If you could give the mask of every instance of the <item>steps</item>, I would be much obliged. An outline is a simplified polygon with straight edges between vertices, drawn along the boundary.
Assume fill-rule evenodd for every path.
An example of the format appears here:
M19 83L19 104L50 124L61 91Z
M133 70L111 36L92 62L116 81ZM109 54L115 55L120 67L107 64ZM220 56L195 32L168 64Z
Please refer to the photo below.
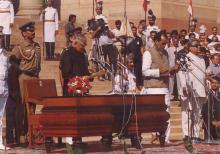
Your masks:
M59 74L59 62L57 61L45 61L42 57L41 67L40 78L43 79L55 79L58 93L59 96L61 96L62 92L61 84ZM181 120L181 110L177 102L173 102L171 106L171 140L178 140L182 139ZM105 94L111 91L111 82L109 81L100 81L96 79L91 83L93 87L91 91L91 94ZM21 40L21 35L19 30L18 29L19 26L31 20L16 18L15 21L14 28L13 26L12 44L18 44ZM56 53L59 53L65 46L64 24L65 23L60 23L60 28L59 33L57 37L56 48ZM39 20L35 20L36 24L35 23L36 29L36 36L35 41L39 43L41 43L40 44L42 48L42 29L43 25L42 24ZM89 51L90 45L87 45L87 51ZM87 44L91 44L91 39L88 39L89 43ZM152 136L148 134L146 137L149 138Z

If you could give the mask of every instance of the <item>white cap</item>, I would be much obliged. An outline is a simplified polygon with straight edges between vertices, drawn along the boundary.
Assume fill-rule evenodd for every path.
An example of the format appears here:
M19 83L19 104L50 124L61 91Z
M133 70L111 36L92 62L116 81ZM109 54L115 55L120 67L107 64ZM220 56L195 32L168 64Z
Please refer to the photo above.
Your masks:
M199 32L201 33L205 33L207 29L205 25L202 25L199 27L200 31Z

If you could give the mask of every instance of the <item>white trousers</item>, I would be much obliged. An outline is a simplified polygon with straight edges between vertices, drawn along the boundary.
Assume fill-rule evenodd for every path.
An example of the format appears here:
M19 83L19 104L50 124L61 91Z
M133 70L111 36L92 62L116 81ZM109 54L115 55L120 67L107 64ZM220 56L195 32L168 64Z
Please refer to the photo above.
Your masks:
M170 98L171 100L175 97L173 95L174 85L174 77L170 77L169 80L169 88Z
M181 107L182 121L182 125L183 137L188 136L199 138L200 128L202 120L201 117L201 113L202 107L206 100L206 98L202 97L197 97L196 100L198 101L194 101L191 103L189 103L189 99L185 97L181 96L180 98L181 102ZM192 134L191 133L191 127L192 121L193 119L193 123ZM189 109L191 109L191 114L188 113Z
M141 94L165 94L165 104L168 106L167 111L169 114L170 110L170 96L168 88L143 88L141 92ZM168 126L166 132L166 137L165 141L168 142L169 142L170 135L171 129L170 122L170 118L168 121Z
M7 96L1 96L0 94L0 145L3 144L3 138L2 140L3 134L3 117L6 103L7 99Z

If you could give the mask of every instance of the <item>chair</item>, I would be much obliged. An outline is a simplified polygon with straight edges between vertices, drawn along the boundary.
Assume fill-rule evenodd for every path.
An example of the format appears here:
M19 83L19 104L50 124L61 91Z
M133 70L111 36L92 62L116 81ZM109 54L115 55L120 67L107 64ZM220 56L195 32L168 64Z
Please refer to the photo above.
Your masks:
M40 128L39 121L39 114L35 114L36 105L41 105L41 101L43 97L48 97L57 96L56 84L54 79L33 79L29 80L25 80L23 83L24 101L26 106L27 112L28 133L28 137L29 147L31 148L35 148L34 141L33 143L34 139L33 132L39 128Z

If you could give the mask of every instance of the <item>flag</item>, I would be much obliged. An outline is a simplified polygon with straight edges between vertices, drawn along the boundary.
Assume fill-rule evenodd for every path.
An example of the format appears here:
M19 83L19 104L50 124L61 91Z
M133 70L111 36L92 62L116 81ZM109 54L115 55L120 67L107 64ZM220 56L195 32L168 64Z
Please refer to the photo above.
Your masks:
M193 11L192 4L192 0L188 0L188 5L189 3L188 10L189 13L192 17L193 15Z
M143 3L143 8L145 12L147 12L147 8L148 4L147 0L144 0Z

